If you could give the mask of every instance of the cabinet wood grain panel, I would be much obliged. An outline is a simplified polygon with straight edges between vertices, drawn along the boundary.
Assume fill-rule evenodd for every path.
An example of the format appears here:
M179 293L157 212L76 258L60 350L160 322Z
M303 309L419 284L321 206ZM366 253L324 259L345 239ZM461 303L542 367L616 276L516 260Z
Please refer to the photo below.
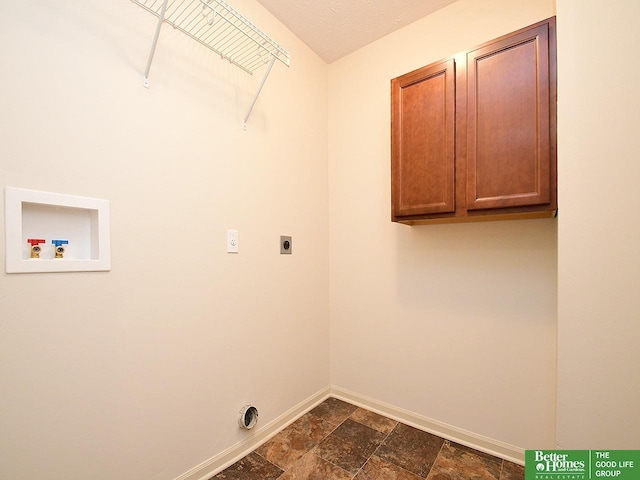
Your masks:
M549 53L549 23L543 23L494 41L467 53L467 146L466 165L467 187L467 209L471 210L529 206L550 204L552 199L551 168L550 121L551 85Z
M392 121L393 125L391 142L392 152L392 216L395 221L399 217L439 213L455 212L455 64L452 60L430 65L392 80L391 86L392 94Z
M557 95L556 22L553 17L457 54L454 58L437 62L391 80L391 194L392 221L409 224L468 222L504 219L552 217L557 211Z

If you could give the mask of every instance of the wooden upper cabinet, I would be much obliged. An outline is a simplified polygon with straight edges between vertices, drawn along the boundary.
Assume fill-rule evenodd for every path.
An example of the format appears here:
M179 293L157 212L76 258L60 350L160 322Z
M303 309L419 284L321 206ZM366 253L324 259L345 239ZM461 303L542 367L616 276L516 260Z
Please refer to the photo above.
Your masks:
M467 209L484 209L549 204L551 200L550 153L550 103L549 23L545 23L497 40L467 53Z
M392 80L392 122L395 126L392 132L392 174L394 187L392 197L393 218L412 215L455 212L454 174L455 170L455 68L453 60L443 62L425 67Z
M392 80L391 84L392 114L391 152L392 156L392 220L407 223L428 223L432 221L465 221L494 219L498 217L551 216L557 207L556 192L556 88L555 17L484 44L448 60L430 65Z

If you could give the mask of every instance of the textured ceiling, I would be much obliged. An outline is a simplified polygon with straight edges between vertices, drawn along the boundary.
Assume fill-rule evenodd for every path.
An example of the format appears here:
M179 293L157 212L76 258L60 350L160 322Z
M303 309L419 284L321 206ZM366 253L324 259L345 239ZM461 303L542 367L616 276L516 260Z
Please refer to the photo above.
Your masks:
M324 60L330 63L342 57L455 1L456 0L257 0L269 11L300 38Z

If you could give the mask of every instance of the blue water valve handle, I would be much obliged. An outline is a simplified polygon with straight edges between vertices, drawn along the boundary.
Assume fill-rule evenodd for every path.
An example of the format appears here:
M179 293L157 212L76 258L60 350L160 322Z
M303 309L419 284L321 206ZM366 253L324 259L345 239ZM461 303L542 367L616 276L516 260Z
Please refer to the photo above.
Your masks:
M64 258L65 249L62 245L68 244L70 242L67 240L52 240L52 244L56 245L55 246L55 258L57 259Z

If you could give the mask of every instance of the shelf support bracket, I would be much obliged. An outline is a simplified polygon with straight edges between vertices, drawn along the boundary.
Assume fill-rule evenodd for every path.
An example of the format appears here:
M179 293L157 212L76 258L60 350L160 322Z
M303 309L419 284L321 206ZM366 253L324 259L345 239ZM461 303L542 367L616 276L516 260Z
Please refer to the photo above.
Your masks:
M270 62L268 67L255 95L243 122L243 128L246 129L247 122L250 115L254 107L267 79L274 64L276 59L276 55L272 55L272 58Z
M149 88L150 85L149 80L149 74L152 62L156 48L161 28L165 18L165 14L168 3L168 0L164 0L159 16L150 52L145 70L144 77L144 82L143 84L145 88Z

